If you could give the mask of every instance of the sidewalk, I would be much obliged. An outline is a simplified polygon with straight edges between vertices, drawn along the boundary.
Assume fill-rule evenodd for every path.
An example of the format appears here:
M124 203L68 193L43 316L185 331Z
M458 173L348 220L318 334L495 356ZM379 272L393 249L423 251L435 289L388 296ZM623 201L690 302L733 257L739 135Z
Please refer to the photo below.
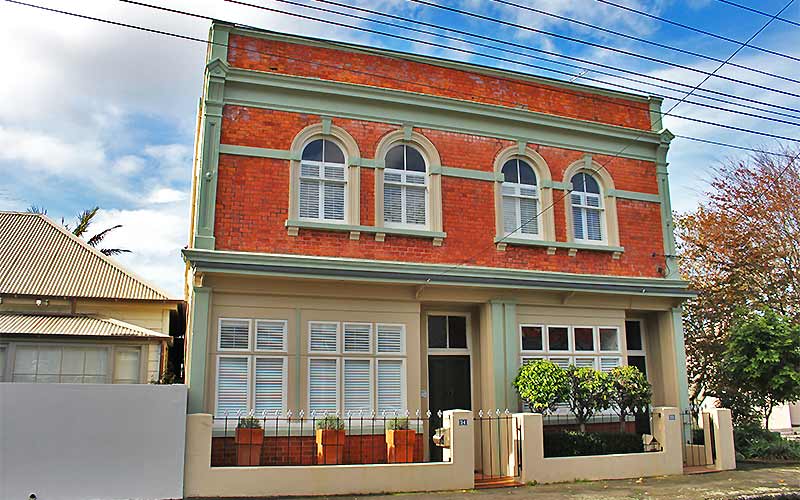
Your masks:
M424 499L445 500L468 498L476 500L508 500L524 499L559 500L605 500L636 499L675 500L732 499L747 495L760 495L780 493L800 493L800 465L769 465L740 464L740 468L735 471L679 476L672 476L625 480L586 482L577 482L475 491L369 496L368 500L420 500Z

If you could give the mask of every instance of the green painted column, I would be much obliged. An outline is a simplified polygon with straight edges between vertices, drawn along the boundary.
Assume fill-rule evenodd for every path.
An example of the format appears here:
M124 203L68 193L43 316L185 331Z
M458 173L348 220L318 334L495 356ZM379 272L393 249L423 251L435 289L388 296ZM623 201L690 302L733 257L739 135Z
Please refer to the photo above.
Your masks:
M517 367L519 363L520 349L520 344L517 334L517 303L509 302L504 303L504 322L505 354L506 358L505 365L505 378L504 383L506 391L505 394L505 401L500 409L508 409L511 411L516 411L516 405L517 397L516 392L512 385L513 380L516 376Z
M208 287L193 287L190 341L190 352L188 380L188 413L202 413L207 411L204 403L206 380L206 367L208 356L208 341L211 324L210 311L211 313L212 289Z
M668 165L666 158L670 142L674 137L666 128L661 135L661 142L657 150L656 171L659 195L661 203L662 235L664 244L664 250L666 266L666 277L670 279L680 279L677 261L676 252L676 247L674 235L674 225L672 213L668 175Z
M673 326L673 338L675 353L676 373L678 380L678 399L681 410L689 408L688 391L688 379L686 363L686 356L684 336L684 332L682 322L682 307L676 307L671 309L671 313Z
M490 301L491 306L492 340L491 344L492 348L491 356L492 364L492 379L493 397L491 402L485 401L483 406L487 407L491 406L498 407L503 406L506 398L505 384L506 372L505 339L504 303L501 301Z

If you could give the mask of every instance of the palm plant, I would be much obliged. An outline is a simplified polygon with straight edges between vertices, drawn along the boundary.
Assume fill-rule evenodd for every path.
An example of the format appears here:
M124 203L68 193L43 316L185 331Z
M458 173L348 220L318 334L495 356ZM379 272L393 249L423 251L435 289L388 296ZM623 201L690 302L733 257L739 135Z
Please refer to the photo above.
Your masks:
M118 224L105 229L95 234L87 239L87 234L90 226L99 210L99 206L94 207L83 211L77 214L75 227L73 228L62 219L61 222L64 227L77 237L84 238L89 246L96 248L110 232L123 226ZM107 256L117 255L124 253L130 253L131 250L119 248L97 248L100 252ZM36 205L31 205L26 212L47 215L47 209Z

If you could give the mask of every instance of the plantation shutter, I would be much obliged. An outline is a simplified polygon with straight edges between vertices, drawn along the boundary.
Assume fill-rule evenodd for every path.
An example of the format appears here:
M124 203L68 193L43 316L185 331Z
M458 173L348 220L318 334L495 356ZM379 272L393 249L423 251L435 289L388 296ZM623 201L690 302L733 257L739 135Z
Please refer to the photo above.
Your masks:
M256 350L269 351L285 351L285 344L287 325L286 321L272 320L256 320L255 324L256 336Z
M313 164L302 163L300 169L301 178L299 184L299 213L301 217L308 218L320 218L319 210L320 200L320 181L315 179L320 177L320 166ZM305 178L310 176L312 179Z
M339 181L337 182L324 182L324 205L323 207L324 219L340 220L344 220L345 202L345 167L342 165L325 165L324 170L324 178L329 181Z
M309 327L310 331L310 352L338 352L338 323L331 323L311 322Z
M339 383L338 378L337 359L319 359L311 358L309 361L309 409L318 412L334 412L338 410L337 398Z
M371 353L371 345L372 325L369 323L343 323L344 343L344 351L348 353Z
M424 175L414 175L407 172L407 182L410 184L420 184L420 187L409 185L405 187L406 203L406 223L424 225L426 222L426 194L425 179Z
M536 199L526 198L519 198L520 210L520 216L522 228L521 232L525 234L532 234L534 235L539 233L538 226L538 219L537 215L538 207L538 203Z
M522 362L521 363L522 365L526 365L534 362L540 360L545 359L542 357L527 357L527 356L522 358Z
M518 226L518 206L516 198L508 195L513 193L514 188L510 186L504 185L502 189L504 195L502 199L503 205L502 209L503 211L503 225L505 234L510 234L516 230Z
M390 360L382 359L377 361L377 407L378 412L384 412L399 411L405 408L402 399L403 364L403 360Z
M285 380L284 379L284 358L277 358L255 357L255 401L254 408L256 412L282 410L284 405Z
M620 357L600 357L600 370L604 372L610 372L614 368L620 366Z
M402 354L404 351L404 339L405 329L404 325L377 324L377 349L378 353L387 354Z
M601 210L599 210L600 202L599 197L587 196L586 201L588 206L593 207L599 207L596 209L591 208L586 210L587 239L597 241L602 240L601 215Z
M397 185L385 184L384 187L384 222L403 223L402 194L402 187ZM385 178L388 182L389 176L394 174L385 173Z
M550 361L555 364L561 368L565 369L568 368L571 363L571 359L568 357L550 357L549 360Z
M589 367L590 368L596 368L595 363L595 358L592 357L580 358L575 357L575 366L579 368Z
M572 214L573 235L575 239L585 239L584 230L584 210L578 206L581 202L581 196L576 194L571 194Z
M250 320L222 319L220 322L219 345L220 349L237 350L248 350L249 346Z
M367 359L344 359L344 410L352 412L364 411L365 412L370 412L372 408L371 401L371 389L370 385L371 371L371 361Z
M222 356L218 358L217 385L216 412L217 417L224 417L227 411L228 417L235 417L238 411L245 413L248 409L248 397L249 387L248 383L249 365L249 357L232 357Z

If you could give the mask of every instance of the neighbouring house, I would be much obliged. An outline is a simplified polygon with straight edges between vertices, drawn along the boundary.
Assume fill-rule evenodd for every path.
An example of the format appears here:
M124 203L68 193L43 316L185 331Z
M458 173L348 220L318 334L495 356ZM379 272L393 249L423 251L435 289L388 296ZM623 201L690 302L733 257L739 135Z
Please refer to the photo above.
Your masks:
M521 363L538 358L604 370L629 363L644 370L654 387L653 405L688 408L681 303L691 295L676 266L666 158L672 134L660 126L660 99L428 57L216 23L212 26L197 140L190 242L183 253L187 264L189 413L210 413L219 419L242 412L338 412L348 414L461 409L520 410L512 382Z
M176 315L181 302L136 276L46 216L32 213L0 212L0 346L0 382L73 383L145 383L159 380L164 372L170 338L170 317Z

